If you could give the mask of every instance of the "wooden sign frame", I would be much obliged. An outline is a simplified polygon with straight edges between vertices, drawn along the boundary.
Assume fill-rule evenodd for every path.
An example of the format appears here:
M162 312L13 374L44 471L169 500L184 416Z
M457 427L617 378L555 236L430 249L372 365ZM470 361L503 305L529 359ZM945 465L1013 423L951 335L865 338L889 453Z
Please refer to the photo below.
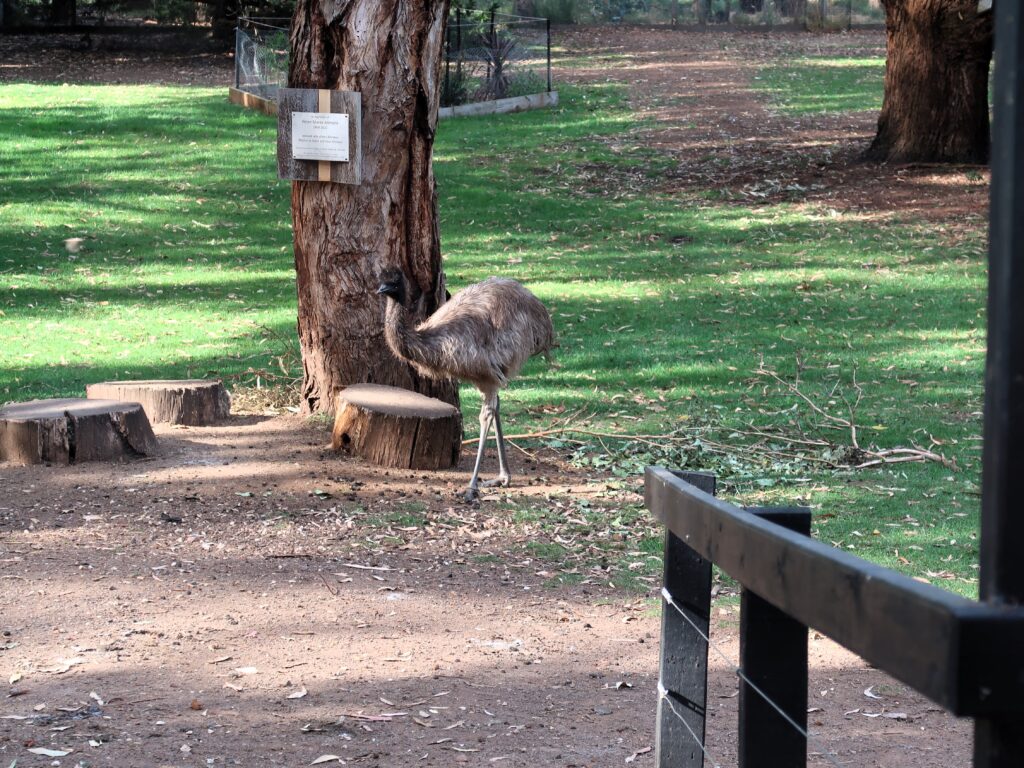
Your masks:
M281 88L278 93L278 136L277 149L279 178L295 180L331 182L357 185L361 183L362 168L361 145L361 96L358 92L321 89L299 89ZM349 118L349 162L337 162L297 159L292 156L292 116L293 112L314 112L338 114L347 114Z

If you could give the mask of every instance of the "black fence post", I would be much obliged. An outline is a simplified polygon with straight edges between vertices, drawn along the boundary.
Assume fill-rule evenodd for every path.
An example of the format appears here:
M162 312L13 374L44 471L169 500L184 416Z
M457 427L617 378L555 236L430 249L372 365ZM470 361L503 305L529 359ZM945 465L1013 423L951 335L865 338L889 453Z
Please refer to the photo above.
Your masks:
M656 747L655 764L658 768L702 768L706 715L708 645L701 633L707 636L710 620L712 565L666 528L664 571L664 588L689 621L663 600L658 711L655 742ZM715 491L715 475L692 472L673 472L679 477L703 491L713 495Z
M979 588L981 600L996 606L1024 604L1024 563L1019 552L1024 536L1024 518L1019 509L1024 486L1024 475L1020 470L1024 457L1024 314L1019 303L1024 287L1024 262L1020 257L1024 241L1024 152L1018 140L1024 130L1024 85L1021 66L1024 59L1024 14L1019 3L999 2L994 4L995 57L994 110L990 220L988 331L984 419ZM1019 711L1013 716L975 720L974 764L976 768L1007 768L1024 765L1024 720Z
M445 43L444 47L445 65L445 70L443 96L451 100L451 74L450 70L451 60L451 29L450 25L445 28ZM442 104L442 106L453 106L448 104Z
M490 52L487 58L486 81L490 84L492 76L492 63L497 67L497 62L496 58L498 49L495 27L495 10L492 8L490 15L488 38L488 45Z
M456 9L456 27L457 33L456 38L457 48L460 60L461 60L462 44L462 9L460 7Z
M240 60L242 45L242 31L240 26L236 26L235 31L235 54L234 61L235 89L239 91L240 85L240 71L241 67Z
M547 91L552 92L552 75L551 52L551 23L550 18L546 18L546 45L547 67Z
M806 728L807 724L808 628L745 587L741 591L740 624L740 667L746 676L761 692L755 691L744 679L739 683L738 764L740 768L804 768L807 759ZM811 513L807 508L755 508L748 511L783 527L805 535L810 535ZM791 719L789 723L760 693L771 699Z

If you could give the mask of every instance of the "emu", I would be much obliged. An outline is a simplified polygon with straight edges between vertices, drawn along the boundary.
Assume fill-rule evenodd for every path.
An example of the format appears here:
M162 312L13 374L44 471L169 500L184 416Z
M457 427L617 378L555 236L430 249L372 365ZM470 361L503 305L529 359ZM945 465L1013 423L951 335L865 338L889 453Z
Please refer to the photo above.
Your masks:
M551 318L546 308L530 291L514 280L493 277L459 291L422 323L413 328L407 304L407 283L403 273L395 268L382 272L378 293L387 296L384 330L386 342L395 355L411 364L422 375L435 379L454 378L472 382L482 393L479 445L470 483L465 493L467 503L479 497L478 477L486 440L493 424L495 430L500 474L496 478L482 483L482 487L509 486L510 478L499 412L499 393L530 356L542 353L547 356L555 341Z

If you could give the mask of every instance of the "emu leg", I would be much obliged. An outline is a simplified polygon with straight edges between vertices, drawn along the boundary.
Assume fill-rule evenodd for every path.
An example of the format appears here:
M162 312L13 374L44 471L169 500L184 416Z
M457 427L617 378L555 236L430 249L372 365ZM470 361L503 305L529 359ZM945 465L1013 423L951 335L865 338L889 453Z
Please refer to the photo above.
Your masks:
M478 498L479 494L478 489L479 485L478 478L485 447L485 443L488 436L495 412L490 403L490 398L485 394L484 401L480 413L480 428L478 450L470 483L464 496L466 502L471 502Z
M500 417L500 403L497 395L495 395L495 404L493 416L495 430L499 464L499 475L493 480L487 481L482 484L485 487L499 486L504 487L508 487L511 477L508 467L505 447Z

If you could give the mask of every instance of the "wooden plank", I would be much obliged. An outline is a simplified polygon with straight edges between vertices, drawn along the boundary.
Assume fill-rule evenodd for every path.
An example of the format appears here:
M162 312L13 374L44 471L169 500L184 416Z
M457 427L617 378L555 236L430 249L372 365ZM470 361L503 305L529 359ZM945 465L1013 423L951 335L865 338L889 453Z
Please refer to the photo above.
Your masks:
M808 634L807 627L766 601L749 588L743 587L741 594L740 623L740 666L746 677L739 685L738 761L740 768L803 768L807 762L807 740ZM811 511L805 508L756 508L746 512L805 536L810 535ZM762 697L762 692L788 716L788 721ZM758 688L753 689L748 680Z
M321 98L319 89L299 89L281 88L278 92L278 128L277 151L279 178L309 181L327 181L348 184L360 184L362 180L362 161L361 96L358 92L330 90L329 95L330 113L349 114L349 162L330 162L329 179L321 178L320 161L295 159L291 155L292 112L321 112Z
M659 768L701 768L703 760L702 746L705 736L708 646L701 634L708 635L710 624L712 564L701 557L671 532L667 530L664 553L664 587L689 620L684 619L668 602L663 602L660 659L660 689L656 726L656 748L655 765ZM715 475L696 473L676 473L680 478L711 494L715 491Z
M234 87L229 87L229 101L242 107L257 110L271 116L276 116L278 111L276 101L243 91Z
M679 481L667 469L647 468L645 492L647 507L688 545L742 583L753 585L763 598L801 622L820 631L960 716L1004 712L1002 703L1020 695L1024 672L1024 654L982 633L971 652L985 653L989 667L1002 670L1001 677L991 680L984 697L961 657L962 638L971 634L969 625L997 614L1010 625L1024 624L1024 608L993 609L876 565L822 543L779 528Z

